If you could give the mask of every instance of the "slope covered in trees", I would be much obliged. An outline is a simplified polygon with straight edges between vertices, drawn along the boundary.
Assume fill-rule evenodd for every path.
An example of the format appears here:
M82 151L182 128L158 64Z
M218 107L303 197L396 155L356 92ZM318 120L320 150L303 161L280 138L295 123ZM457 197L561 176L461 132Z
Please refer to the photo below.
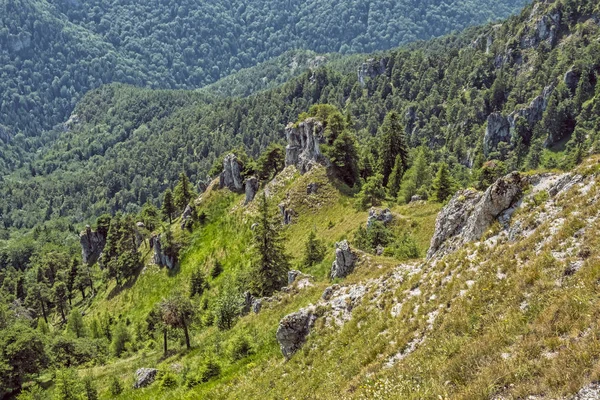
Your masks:
M523 14L497 26L486 26L424 44L383 53L362 66L360 76L327 65L293 79L282 86L245 98L215 98L202 92L156 91L115 84L90 92L76 108L77 120L49 147L40 152L35 161L5 179L1 190L4 226L31 227L48 217L67 216L75 223L92 216L124 210L134 212L148 200L159 206L159 196L183 170L194 183L205 178L222 153L238 146L254 158L272 142L283 141L285 126L316 103L328 103L339 108L361 144L359 152L363 171L377 166L383 155L377 141L386 129L383 118L392 110L401 118L407 146L414 149L424 144L430 150L422 159L424 166L433 161L444 161L458 185L468 185L475 181L487 182L508 169L560 166L559 151L569 142L566 164L581 157L581 151L595 144L594 129L597 123L598 89L596 76L599 66L598 23L590 15L597 11L596 5L567 1L528 8ZM401 193L407 201L431 180L403 162L404 173L415 177L415 188L402 188ZM385 184L396 160L389 159L384 173ZM27 194L34 190L41 195L34 198ZM554 23L551 15L561 16Z
M87 91L109 82L120 82L155 88L197 88L216 81L234 72L280 55L288 50L301 49L323 52L364 52L393 47L409 41L439 36L470 25L500 18L516 11L524 4L524 0L505 0L494 2L463 0L447 4L438 0L423 2L398 1L340 2L263 0L250 2L236 1L140 1L1 0L0 9L0 121L17 132L38 136L42 131L66 120L78 99Z

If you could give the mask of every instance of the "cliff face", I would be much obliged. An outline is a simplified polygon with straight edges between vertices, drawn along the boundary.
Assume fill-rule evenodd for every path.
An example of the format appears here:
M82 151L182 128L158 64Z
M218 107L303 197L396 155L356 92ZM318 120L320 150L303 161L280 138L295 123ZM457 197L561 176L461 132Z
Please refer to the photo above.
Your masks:
M220 176L220 188L228 188L232 191L239 193L243 192L244 188L243 181L241 175L241 170L237 158L234 154L228 154L223 161L223 170Z
M106 242L106 236L100 232L92 230L90 226L87 226L85 231L81 232L80 237L80 242L82 250L82 257L83 263L88 264L93 264L97 262L105 246Z
M323 124L314 118L309 118L295 126L291 124L286 127L286 136L288 144L286 148L285 166L295 165L298 170L301 174L307 173L315 163L325 163L326 159L321 153L319 145L323 140Z

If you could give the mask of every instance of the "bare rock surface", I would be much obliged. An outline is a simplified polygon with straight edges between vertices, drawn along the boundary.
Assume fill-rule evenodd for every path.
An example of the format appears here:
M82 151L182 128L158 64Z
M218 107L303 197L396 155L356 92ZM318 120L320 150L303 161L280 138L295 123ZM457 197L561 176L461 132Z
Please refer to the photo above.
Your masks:
M142 388L147 386L154 382L158 372L158 370L153 368L139 368L136 372L136 380L134 384L134 389Z
M302 175L307 172L317 163L326 163L326 159L321 153L319 144L323 139L323 124L314 118L309 118L298 124L289 124L286 128L286 135L287 141L285 163L286 166L294 165Z
M332 265L331 272L331 279L340 278L344 278L353 271L358 258L354 251L350 247L350 246L347 240L336 243L336 258Z
M224 158L223 163L223 170L220 176L220 188L228 188L232 191L237 193L241 193L244 189L243 181L242 180L240 166L237 160L237 158L232 152Z
M82 257L83 263L90 265L97 262L106 244L106 236L101 232L93 231L89 225L87 225L85 230L80 235L80 243L82 250Z

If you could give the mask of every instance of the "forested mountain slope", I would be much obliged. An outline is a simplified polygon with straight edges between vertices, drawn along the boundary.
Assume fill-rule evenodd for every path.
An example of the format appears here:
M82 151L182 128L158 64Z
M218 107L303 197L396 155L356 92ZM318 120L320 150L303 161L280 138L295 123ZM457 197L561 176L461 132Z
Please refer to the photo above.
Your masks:
M65 121L79 98L89 90L111 82L120 82L155 88L197 88L216 81L234 72L280 55L288 50L301 49L322 52L364 52L394 47L409 41L439 36L471 25L505 17L524 6L525 0L505 0L493 2L469 0L454 1L448 4L439 0L422 2L376 0L367 2L293 1L138 1L1 0L0 8L0 121L16 133L22 132L29 136L39 136L43 130Z
M595 144L598 107L596 75L600 66L598 35L597 4L566 2L539 3L501 25L481 27L412 48L390 51L364 63L359 74L339 72L338 68L325 66L305 73L280 87L245 98L212 99L199 93L155 91L120 85L106 86L91 92L77 106L70 128L50 147L43 150L30 165L5 178L1 191L4 226L30 227L51 216L68 216L74 223L104 212L123 210L136 211L147 199L158 205L158 196L182 170L195 182L205 178L214 162L224 152L241 145L250 156L257 156L270 142L284 140L284 127L316 103L328 103L342 109L361 144L360 158L363 165L379 159L378 132L386 114L393 110L399 112L411 148L424 145L433 150L432 160L446 162L462 185L470 185L478 176L487 161L495 160L496 174L505 169L535 168L539 165L554 167L581 157L583 146ZM569 140L568 159L561 161L561 151ZM34 198L29 195L32 190L41 195Z

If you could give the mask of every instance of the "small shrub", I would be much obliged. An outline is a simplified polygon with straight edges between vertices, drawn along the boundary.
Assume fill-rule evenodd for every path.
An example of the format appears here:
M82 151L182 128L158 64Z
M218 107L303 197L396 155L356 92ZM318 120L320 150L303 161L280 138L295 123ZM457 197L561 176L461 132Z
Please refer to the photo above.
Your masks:
M202 382L207 382L211 379L219 376L221 372L221 368L220 365L210 358L206 363L203 369L201 374L201 378Z
M212 279L214 279L218 277L223 271L223 267L221 262L218 260L216 261L215 262L213 267L211 270L210 274Z
M159 381L159 385L161 389L165 390L174 388L178 386L177 378L173 373L169 372L165 372L165 373L161 375L158 381Z
M83 380L84 389L85 397L86 400L98 400L98 393L97 388L93 380L90 376L86 376Z
M123 387L121 382L120 381L117 377L112 377L109 388L109 391L111 395L116 396L120 395L123 391Z
M230 352L231 357L233 361L240 360L252 354L253 350L251 345L247 337L243 336L237 336L233 341Z

